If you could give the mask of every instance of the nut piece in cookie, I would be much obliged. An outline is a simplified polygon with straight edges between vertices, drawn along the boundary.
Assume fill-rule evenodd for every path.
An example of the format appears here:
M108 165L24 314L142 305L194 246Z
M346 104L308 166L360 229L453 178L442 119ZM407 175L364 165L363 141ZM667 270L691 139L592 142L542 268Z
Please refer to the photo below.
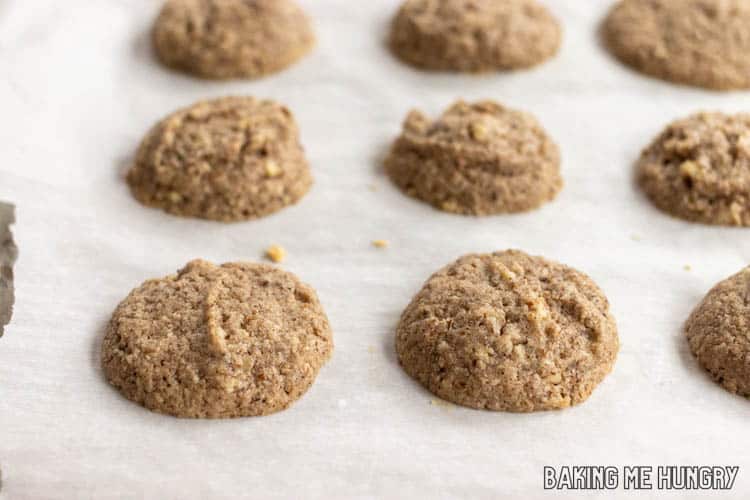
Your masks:
M285 409L305 393L314 381L319 370L331 356L333 345L329 323L314 290L291 274L269 265L244 263L232 263L219 266L197 259L174 275L147 281L130 293L114 312L103 341L102 364L105 376L125 397L154 411L179 417L202 418L224 418L264 415Z
M555 55L560 47L562 35L559 23L547 9L535 0L405 0L393 20L389 42L392 52L403 61L421 69L460 72L484 72L525 68L539 64Z
M606 44L611 52L624 63L645 74L668 81L716 90L750 89L750 37L747 32L750 21L750 3L745 0L621 0L613 7L604 23L603 34Z
M712 376L720 384L729 391L750 398L750 331L747 320L750 315L750 267L739 273L717 284L706 296L693 312L686 323L686 335L691 350L699 362Z
M591 279L572 268L518 251L465 256L434 274L413 299L402 315L396 331L396 349L400 363L406 372L436 395L454 403L474 408L502 411L527 412L565 408L583 402L612 369L619 347L617 328L606 297Z
M459 100L434 121L418 111L412 111L405 120L402 134L394 143L385 161L385 170L395 184L407 194L426 202L441 210L466 215L486 215L527 211L538 207L554 198L562 187L559 150L535 118L529 114L513 110L491 101L468 103Z
M201 77L214 79L255 78L277 72L289 66L308 53L315 43L315 37L309 19L294 0L168 0L164 5L153 29L153 44L159 58L164 65Z
M306 194L312 184L312 177L300 142L298 129L292 113L285 107L275 102L247 97L230 97L200 102L172 114L154 126L141 143L134 164L126 176L134 197L145 205L160 208L172 214L228 222L252 219L268 215L297 202Z
M642 154L637 166L638 183L649 198L658 208L672 215L691 221L717 225L750 226L750 114L727 115L722 113L700 113L670 124Z

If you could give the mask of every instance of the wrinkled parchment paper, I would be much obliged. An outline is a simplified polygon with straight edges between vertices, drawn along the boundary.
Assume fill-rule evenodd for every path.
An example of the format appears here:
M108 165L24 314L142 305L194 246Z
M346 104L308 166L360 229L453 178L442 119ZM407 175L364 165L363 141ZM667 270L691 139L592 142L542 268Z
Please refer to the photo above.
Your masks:
M155 0L3 0L0 5L0 198L17 204L16 242L24 255L15 266L16 309L0 345L0 464L5 498L178 498L596 498L600 493L552 494L542 490L543 465L614 465L709 464L742 466L735 489L719 498L746 498L750 488L750 402L727 393L703 374L689 353L681 329L687 315L712 284L744 267L750 258L750 230L695 226L666 216L652 208L632 184L632 165L642 148L671 120L701 109L736 111L750 109L749 93L717 94L643 78L613 61L600 47L595 34L609 0L547 0L565 26L565 45L556 60L531 71L480 77L425 74L401 65L382 47L387 25L398 1L301 0L315 20L320 43L312 55L286 72L260 81L220 83L199 81L162 69L151 56L147 32L160 3ZM116 304L145 279L166 275L196 256L216 261L256 260L271 243L285 246L289 255L283 266L317 289L335 330L335 354L308 393L289 410L269 417L222 421L186 421L153 414L125 400L104 382L99 366L99 347L105 325ZM566 411L526 415L480 412L439 403L400 370L393 349L393 329L403 308L431 273L464 253L516 247L572 265L591 275L608 295L618 322L622 346L614 371L584 404ZM122 177L143 134L160 117L195 100L228 94L251 94L280 100L294 110L317 182L301 204L260 221L228 225L175 218L139 205L131 198ZM561 147L566 188L555 202L529 214L476 219L444 214L405 197L384 178L379 163L410 107L436 114L458 97L495 99L535 113ZM606 497L651 498L657 493L617 492ZM705 498L704 494L673 493L666 498ZM374 239L389 239L389 249L373 248Z

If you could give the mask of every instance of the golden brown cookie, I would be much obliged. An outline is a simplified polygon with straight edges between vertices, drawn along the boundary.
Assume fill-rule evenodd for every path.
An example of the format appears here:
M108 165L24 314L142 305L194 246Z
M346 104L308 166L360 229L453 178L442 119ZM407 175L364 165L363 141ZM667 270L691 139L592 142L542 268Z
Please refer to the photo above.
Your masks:
M174 275L147 281L132 291L114 312L103 342L102 365L106 377L125 397L154 411L180 417L219 418L265 415L287 408L311 386L320 368L331 356L333 345L329 323L313 289L302 283L293 275L268 265L235 263L218 266L196 259Z
M750 267L717 284L707 295L690 316L686 324L686 334L691 349L701 365L711 374L716 381L729 391L750 398Z
M422 69L462 72L482 72L519 69L534 66L556 55L561 43L561 29L559 23L546 8L534 0L405 0L393 21L389 43L393 53L405 62Z
M247 97L230 97L201 102L172 114L154 126L142 142L127 178L133 194L142 204L159 208L176 215L196 217L227 222L251 219L268 215L296 202L304 196L312 184L312 178L299 138L299 132L292 113L285 107L275 102Z
M533 116L510 109L491 101L485 101L471 104L460 101L452 105L438 120L431 120L419 111L412 111L405 120L402 135L397 139L385 161L385 168L392 181L407 194L448 212L470 215L485 215L525 211L535 208L553 199L562 187L559 150Z
M747 27L750 23L750 3L745 0L621 0L613 8L605 22L603 31L605 40L612 53L623 62L644 73L667 81L719 90L725 90L750 88L750 37Z
M439 397L472 408L504 411L527 412L565 408L583 402L612 369L619 346L617 330L607 299L591 279L574 269L517 251L506 251L489 254L464 256L431 277L403 313L396 332L396 348L400 362L406 372Z
M750 114L727 115L720 113L700 113L672 123L642 154L637 166L638 182L643 190L657 207L673 215L687 220L718 225L750 226Z
M167 0L153 28L153 41L157 55L164 65L201 77L217 79L244 78L254 78L277 72L289 66L308 53L314 45L315 37L309 19L294 0Z

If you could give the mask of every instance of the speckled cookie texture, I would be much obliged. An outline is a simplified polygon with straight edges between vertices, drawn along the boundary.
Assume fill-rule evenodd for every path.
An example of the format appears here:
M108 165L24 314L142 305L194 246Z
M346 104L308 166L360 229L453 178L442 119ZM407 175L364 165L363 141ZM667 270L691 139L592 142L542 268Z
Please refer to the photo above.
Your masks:
M164 65L201 77L215 79L254 78L277 72L289 66L308 53L315 43L315 36L308 17L293 0L167 0L153 28L153 41L157 55Z
M389 43L393 53L405 62L421 69L460 72L484 72L525 68L539 64L555 55L561 44L561 26L549 11L535 0L406 0L397 13L392 25Z
M229 222L257 218L273 213L300 200L312 186L312 177L300 142L298 129L292 113L285 107L272 101L245 97L229 97L201 102L172 114L154 126L142 142L127 177L133 195L145 205L160 208L172 214Z
M607 299L591 279L572 268L518 251L505 251L489 254L464 256L432 276L403 313L396 334L396 348L400 362L406 372L439 397L471 408L519 412L527 412L565 408L583 402L611 370L615 361L619 343L615 321L610 313Z
M332 354L333 344L329 323L314 290L289 273L267 265L244 263L215 265L200 259L189 263L175 275L147 281L130 293L114 312L103 342L102 366L107 379L127 398L154 411L180 417L217 418L265 415L287 408L311 386L319 370Z
M747 27L750 23L750 3L745 0L621 0L611 11L605 22L603 31L605 40L612 53L625 63L646 74L669 81L717 90L726 90L750 88L750 31Z
M691 221L719 225L750 226L750 114L727 115L720 113L700 113L672 123L642 154L637 167L637 175L640 186L657 207L675 216Z
M750 267L717 284L707 295L691 315L686 324L686 334L691 349L701 365L713 376L716 381L729 391L750 398Z
M534 117L526 113L513 110L491 101L472 103L460 101L454 104L438 119L432 120L419 111L412 111L405 120L402 135L397 139L385 161L386 171L395 184L408 194L445 211L467 215L486 215L527 211L553 199L561 189L560 156L558 148Z

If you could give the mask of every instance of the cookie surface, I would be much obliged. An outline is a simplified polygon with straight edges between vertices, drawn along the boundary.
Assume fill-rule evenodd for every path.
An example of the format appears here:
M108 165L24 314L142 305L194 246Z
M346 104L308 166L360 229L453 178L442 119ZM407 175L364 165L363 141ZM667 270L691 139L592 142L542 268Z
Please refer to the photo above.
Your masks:
M385 161L386 171L395 184L407 194L445 211L468 215L485 215L518 212L533 209L554 198L562 187L559 150L536 120L529 114L509 109L490 101L471 104L460 101L451 106L441 117L433 121L418 111L411 111L404 124L402 135L397 139Z
M643 73L672 82L718 90L725 90L750 88L750 38L747 27L750 23L750 4L745 0L621 0L611 11L604 25L603 34L610 51L623 62Z
M287 408L311 386L319 370L332 354L333 344L329 323L313 289L302 283L293 275L268 265L235 263L218 266L196 259L174 275L147 281L130 293L114 312L105 336L102 349L102 365L106 377L125 397L154 411L180 417L203 418L222 418L264 415Z
M700 113L672 123L642 154L637 166L638 184L657 207L675 216L692 221L718 225L750 226L750 114L727 115L720 113Z
M750 304L750 267L721 282L714 287L692 313L686 324L686 334L691 350L699 362L713 377L720 384L729 391L746 397L750 397Z
M393 53L405 62L422 69L460 72L483 72L527 68L538 64L556 55L561 43L561 29L558 22L547 9L534 0L406 0L397 13L392 25L389 43Z
M403 313L396 334L396 348L400 362L406 372L439 397L472 408L520 412L560 409L582 402L613 368L619 344L615 321L609 312L608 301L598 287L585 275L571 268L517 251L507 251L490 254L465 256L433 275Z
M134 164L126 176L134 197L145 205L160 208L175 215L196 217L227 222L251 219L270 214L296 202L304 196L312 184L312 177L300 142L298 129L293 116L287 108L275 102L247 97L229 97L199 103L170 115L152 128L139 147Z
M217 79L244 78L254 78L277 72L291 65L310 51L316 40L309 19L294 0L167 0L153 28L153 41L157 55L164 65L201 77Z

